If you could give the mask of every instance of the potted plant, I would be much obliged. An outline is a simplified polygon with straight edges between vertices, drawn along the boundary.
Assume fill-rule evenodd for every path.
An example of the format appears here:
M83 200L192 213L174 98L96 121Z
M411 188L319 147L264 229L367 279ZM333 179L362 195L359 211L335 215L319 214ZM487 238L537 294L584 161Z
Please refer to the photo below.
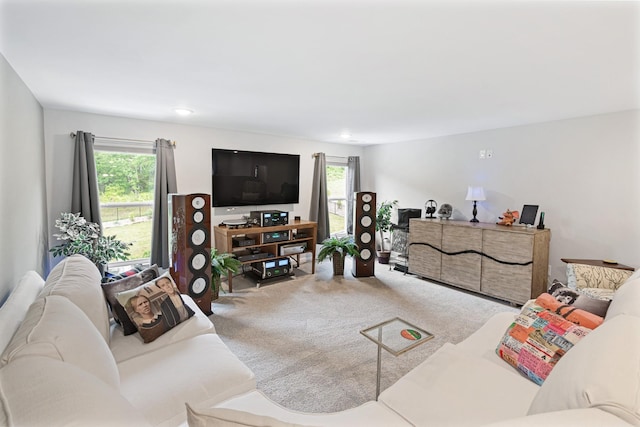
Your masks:
M230 253L219 253L216 248L211 248L211 260L212 282L213 299L215 300L219 297L219 293L222 274L237 273L242 263Z
M375 230L379 232L380 238L380 249L378 252L378 261L382 264L388 264L390 258L391 250L386 250L385 243L385 235L391 228L391 218L393 209L398 203L396 199L392 201L385 201L379 204L376 215L376 225Z
M321 262L330 257L333 262L333 271L334 275L344 275L344 260L345 256L356 256L359 254L357 245L351 237L346 236L344 237L330 237L324 240L321 244L321 248L317 256L318 262Z
M56 220L55 225L61 232L53 235L59 240L65 241L63 243L50 249L54 256L67 256L78 254L85 256L95 264L102 274L104 274L104 267L109 261L116 260L125 261L129 255L128 249L131 244L123 242L117 239L115 235L111 236L103 236L101 233L101 228L99 224L88 221L78 213L62 213L60 218Z

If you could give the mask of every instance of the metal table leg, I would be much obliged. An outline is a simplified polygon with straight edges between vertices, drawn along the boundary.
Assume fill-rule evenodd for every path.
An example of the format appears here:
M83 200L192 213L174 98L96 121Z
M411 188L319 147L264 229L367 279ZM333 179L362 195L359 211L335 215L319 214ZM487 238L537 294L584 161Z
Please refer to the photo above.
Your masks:
M381 367L382 345L378 344L377 367L376 393L376 397L375 399L377 402L380 392L381 369ZM382 343L382 328L380 328L378 332L378 341Z

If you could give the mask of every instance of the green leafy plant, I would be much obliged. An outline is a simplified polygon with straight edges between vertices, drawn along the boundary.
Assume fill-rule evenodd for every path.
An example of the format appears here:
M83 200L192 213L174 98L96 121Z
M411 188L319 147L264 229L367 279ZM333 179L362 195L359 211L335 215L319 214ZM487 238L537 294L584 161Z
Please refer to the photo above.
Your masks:
M381 239L381 251L385 251L385 233L390 231L392 225L391 220L393 209L398 203L397 199L392 201L387 201L381 202L377 208L376 219L376 223L375 230L378 231Z
M344 237L330 237L324 240L321 244L322 245L317 257L318 262L321 262L328 258L332 258L334 254L338 254L343 258L346 256L356 256L359 254L357 245L351 237L346 236Z
M83 255L94 263L102 272L103 265L113 260L126 260L129 255L128 249L132 244L123 242L117 239L115 235L111 236L103 236L99 224L88 221L79 214L69 213L62 213L60 218L56 220L55 225L61 232L53 235L59 240L65 242L50 249L54 256L68 256L76 254Z
M232 273L237 273L242 265L241 262L230 253L219 253L214 247L211 251L212 289L214 294L214 299L218 297L219 293L221 277L224 274L228 274L229 270Z
M324 240L321 244L321 248L317 256L317 261L321 262L328 258L332 258L334 275L342 275L344 272L344 258L347 256L357 256L359 253L357 245L351 237L346 236L344 237L330 237Z

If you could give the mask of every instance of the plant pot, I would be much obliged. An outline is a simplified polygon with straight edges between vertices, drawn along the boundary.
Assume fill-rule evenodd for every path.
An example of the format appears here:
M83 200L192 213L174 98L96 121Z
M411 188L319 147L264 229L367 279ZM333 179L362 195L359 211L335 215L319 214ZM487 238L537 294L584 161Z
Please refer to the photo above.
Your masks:
M217 300L219 297L219 292L221 284L221 278L219 277L213 279L212 294L212 300Z
M332 255L333 267L333 272L334 276L340 276L344 275L344 258L341 254L336 252Z
M384 264L389 264L390 259L391 251L378 251L377 253L378 261L379 263Z

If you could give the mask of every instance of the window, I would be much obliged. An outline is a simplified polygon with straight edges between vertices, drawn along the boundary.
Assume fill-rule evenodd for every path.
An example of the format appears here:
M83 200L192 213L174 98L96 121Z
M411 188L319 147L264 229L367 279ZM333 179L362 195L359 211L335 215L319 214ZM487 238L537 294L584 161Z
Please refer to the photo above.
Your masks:
M327 190L329 217L330 233L332 235L346 233L346 207L347 203L346 194L347 166L343 164L332 163L327 165L326 169L327 179Z
M129 261L122 263L111 263L110 267L124 264L128 265L136 263L148 263L151 251L152 219L154 195L155 169L155 157L151 148L142 150L138 147L127 149L127 146L100 145L96 141L95 148L95 158L97 173L100 202L100 210L104 235L116 235L120 240L131 243Z

